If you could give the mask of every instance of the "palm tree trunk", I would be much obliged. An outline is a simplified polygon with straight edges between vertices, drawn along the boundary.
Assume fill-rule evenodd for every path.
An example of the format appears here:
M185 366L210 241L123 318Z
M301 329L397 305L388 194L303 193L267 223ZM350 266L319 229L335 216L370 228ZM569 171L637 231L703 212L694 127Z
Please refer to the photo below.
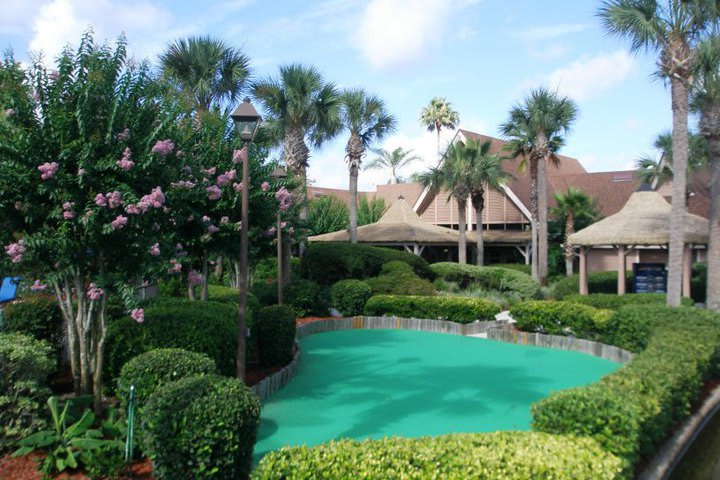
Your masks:
M688 156L688 102L689 98L687 85L678 78L672 77L671 82L672 110L673 114L672 146L673 164L672 205L670 223L668 261L669 267L667 291L667 305L672 306L679 306L681 300L684 245L684 237L686 206L686 179Z
M350 159L350 169L349 192L349 205L350 241L353 245L357 243L358 239L357 198L358 176L358 168L355 166L357 159Z
M302 225L306 228L308 215L307 188L307 168L303 165L300 169L299 174L300 180L299 185L296 191L298 195L298 201L300 205L299 217ZM306 248L306 243L305 236L301 234L299 244L299 255L302 259Z
M531 201L531 220L531 271L532 277L539 282L538 267L538 184L538 167L536 159L530 159L530 179Z
M540 158L538 165L538 268L538 279L541 285L547 285L548 267L548 224L547 220L548 210L547 187L547 158Z
M710 187L711 199L709 225L709 239L707 257L707 288L706 292L707 296L706 300L707 308L716 312L720 312L720 137L708 138L708 147L711 170L711 176Z
M459 250L458 255L458 260L460 264L466 264L467 262L466 228L467 206L467 201L465 197L457 197L458 209L459 242L458 245Z
M224 271L224 257L220 254L216 259L215 272L215 276L217 281L221 284L223 283Z
M476 265L480 266L484 266L484 247L483 232L482 215L484 207L482 202L477 205L475 209L476 215Z
M574 233L574 215L572 210L568 211L568 216L566 220L564 249L566 268L566 276L572 276L573 272L573 268L574 252L572 247L569 243L569 236Z

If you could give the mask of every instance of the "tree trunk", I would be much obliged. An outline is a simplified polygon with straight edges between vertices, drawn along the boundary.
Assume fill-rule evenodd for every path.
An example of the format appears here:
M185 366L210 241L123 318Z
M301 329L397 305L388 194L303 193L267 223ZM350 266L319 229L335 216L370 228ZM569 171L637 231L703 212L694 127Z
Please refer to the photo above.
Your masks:
M349 196L349 201L350 241L352 244L356 244L358 240L358 230L357 207L358 169L354 164L355 159L350 159L350 163Z
M240 270L240 266L239 261L236 259L232 261L233 273L231 285L235 288L239 288Z
M216 258L215 273L215 277L218 283L221 284L223 283L224 273L224 258L221 254Z
M537 266L539 284L543 285L547 285L548 267L548 222L547 218L548 212L547 183L547 166L548 158L540 158L538 166L538 260L538 268Z
M300 184L296 191L300 194L298 200L300 203L300 208L299 217L304 230L307 225L308 212L307 195L307 178L306 167L302 166L300 170ZM306 248L306 242L305 237L301 232L297 232L300 233L299 250L299 257L302 258Z
M707 288L706 292L707 296L706 300L707 308L720 313L720 136L716 136L708 139L708 147L711 172L710 190L711 198L709 225L709 239L707 257Z
M466 228L467 206L467 201L465 197L456 198L458 206L458 216L459 238L458 249L459 247L458 260L460 264L466 264L467 262Z
M287 285L290 280L291 276L291 261L292 257L291 246L291 240L288 235L284 235L282 238L283 271L282 274L283 285Z
M202 273L201 296L201 301L208 301L209 297L208 287L209 281L209 271L208 267L209 261L207 250L203 251L202 264Z
M569 236L574 233L574 215L572 210L568 211L568 216L566 220L565 231L564 254L565 255L566 271L566 276L572 276L573 272L574 251L572 247L569 242Z
M672 144L673 166L672 201L670 224L668 259L669 266L667 292L667 305L672 306L679 306L681 301L684 245L684 237L686 206L686 178L688 158L688 88L686 84L674 76L671 80L672 109L673 117Z
M482 204L477 205L475 211L476 209L476 265L480 266L484 266L484 246L483 231L482 216L484 204L480 203Z
M530 201L531 225L531 273L533 278L539 282L538 261L538 176L538 168L537 159L530 158L530 191L531 197Z

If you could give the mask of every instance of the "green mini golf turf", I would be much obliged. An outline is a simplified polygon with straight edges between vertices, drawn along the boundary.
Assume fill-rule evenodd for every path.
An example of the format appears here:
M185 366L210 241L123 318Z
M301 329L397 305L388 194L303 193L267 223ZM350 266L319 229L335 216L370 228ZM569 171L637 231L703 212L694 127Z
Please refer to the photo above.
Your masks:
M271 396L263 407L255 454L256 460L268 452L286 445L313 445L343 437L362 438L390 436L414 437L459 432L477 432L503 430L529 430L531 421L530 405L553 391L590 383L619 368L618 364L581 353L509 344L490 340L435 333L394 330L346 330L312 335L301 340L302 352L297 376L285 387Z

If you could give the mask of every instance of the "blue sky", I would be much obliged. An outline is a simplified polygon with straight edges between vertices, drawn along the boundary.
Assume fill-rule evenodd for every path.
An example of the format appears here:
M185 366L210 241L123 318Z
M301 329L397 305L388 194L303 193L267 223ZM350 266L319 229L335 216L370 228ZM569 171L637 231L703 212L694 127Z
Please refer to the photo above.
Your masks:
M595 15L600 1L474 0L243 0L218 1L112 0L3 0L3 14L0 18L0 48L12 47L18 59L28 60L30 52L44 51L51 59L64 44L77 42L81 32L91 25L101 39L116 37L121 31L127 34L133 55L155 60L168 41L184 35L212 34L242 48L251 58L256 78L276 74L278 65L295 61L314 65L340 87L362 87L381 96L398 119L398 131L380 146L412 148L425 159L401 173L408 174L435 162L435 135L424 131L418 121L420 110L434 96L446 96L460 113L460 127L498 137L498 125L503 122L510 107L532 88L543 84L577 100L580 113L563 153L578 158L589 171L630 169L638 156L652 152L651 144L656 134L671 127L669 89L653 76L655 62L652 55L629 53L626 42L605 35ZM320 186L344 188L348 185L343 149L346 139L342 137L312 154L309 178ZM388 180L386 172L362 172L359 187L369 189ZM446 143L453 133L447 131L442 140Z

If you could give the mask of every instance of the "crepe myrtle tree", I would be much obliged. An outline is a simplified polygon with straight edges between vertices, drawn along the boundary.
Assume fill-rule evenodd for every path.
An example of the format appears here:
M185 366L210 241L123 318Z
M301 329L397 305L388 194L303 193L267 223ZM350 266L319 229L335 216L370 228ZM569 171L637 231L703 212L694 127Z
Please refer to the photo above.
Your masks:
M33 290L48 290L56 295L64 321L76 394L94 394L97 408L102 396L102 372L107 323L107 302L109 295L120 294L135 320L143 322L143 309L134 307L134 288L140 279L151 277L166 266L163 256L172 252L165 229L171 209L165 195L176 174L179 154L174 141L166 136L174 119L170 108L159 102L159 90L146 65L127 62L125 38L119 38L114 46L96 44L90 33L84 35L76 52L66 49L58 58L53 69L46 68L39 60L24 73L17 63L7 58L0 72L0 99L4 113L0 126L0 223L13 234L4 247L5 264L14 272L34 281Z

